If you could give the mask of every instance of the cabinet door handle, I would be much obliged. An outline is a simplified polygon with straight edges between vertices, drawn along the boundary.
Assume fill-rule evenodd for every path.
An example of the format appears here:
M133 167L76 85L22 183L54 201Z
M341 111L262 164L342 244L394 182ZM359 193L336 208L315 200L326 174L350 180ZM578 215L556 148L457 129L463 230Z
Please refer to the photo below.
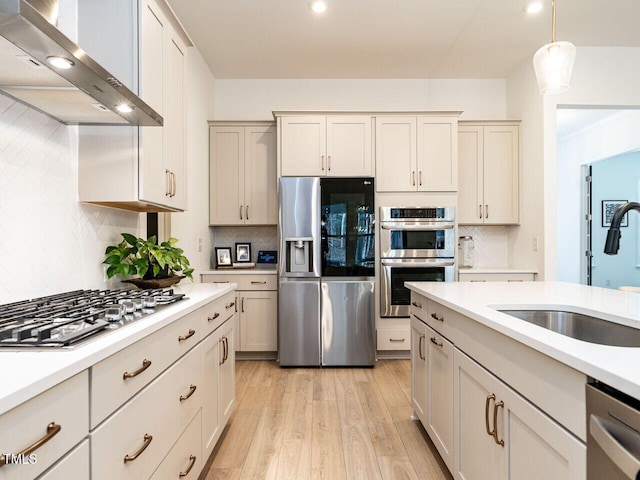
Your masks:
M165 194L166 196L170 196L171 192L171 180L170 171L167 169L165 169L165 178L166 182L165 189Z
M28 447L18 454L19 457L25 457L29 455L36 450L45 444L55 436L61 429L61 425L56 424L55 422L52 422L47 425L46 434L41 438ZM4 454L0 456L0 468L7 464L7 460Z
M260 284L265 284L268 282L264 281L251 281L251 284L257 285Z
M212 321L216 319L220 316L220 313L216 312L215 312L213 316L209 316L207 319L209 320L207 321Z
M249 220L249 205L246 205L245 208L245 219L248 220Z
M493 415L494 415L493 422L493 436L496 443L497 444L503 447L504 447L504 441L503 439L499 439L498 435L497 426L497 421L498 415L497 417L498 409L500 407L504 408L504 401L500 401L494 404L494 408Z
M418 303L414 301L410 304L413 304L411 305L417 308L422 308L422 304L420 303Z
M222 357L220 361L219 360L219 365L223 365L225 360L225 347L224 338L225 338L224 336L220 338L219 342L221 343L222 349Z
M425 360L426 357L424 356L423 349L423 342L425 338L425 335L421 335L419 338L419 343L418 347L419 352L419 356L421 360Z
M144 359L142 363L142 367L139 369L133 372L124 372L123 375L123 379L133 378L134 377L140 374L144 371L151 366L152 362L148 359Z
M228 361L229 353L229 348L228 337L225 336L225 346L226 344L225 353L225 363L227 359Z
M416 177L415 173L417 172L413 171L412 172L412 185L415 186L416 184Z
M197 388L197 386L195 385L190 385L190 389L188 393L185 395L181 395L179 398L180 402L182 402L186 400L192 396L195 392Z
M228 309L235 306L235 302L236 301L225 304L225 308Z
M394 338L390 338L389 341L392 342L405 342L406 340L405 338L401 338L397 339Z
M243 297L241 297L241 313L244 313L245 312L244 307L244 302L245 298Z
M126 455L124 458L124 462L125 464L138 458L150 444L153 438L151 435L145 434L143 438L144 442L142 446L135 454L131 455L132 456Z
M196 456L192 455L189 457L190 463L188 467L185 472L180 472L179 474L179 478L182 478L187 476L190 472L195 464L196 460Z
M482 219L483 217L482 205L479 205L479 218Z
M321 155L321 169L323 172L325 168L324 159L324 155Z
M485 204L485 218L488 219L489 217L489 215L488 204Z
M422 186L422 171L419 171L419 185Z
M485 410L485 421L486 433L490 436L494 437L494 433L490 428L489 423L490 425L489 417L490 401L493 400L495 401L495 394L491 394L486 397Z
M439 316L435 313L432 313L431 316L434 319L438 321L444 322L444 316Z
M179 342L184 341L192 337L196 332L195 330L191 329L189 329L188 334L179 336L178 338Z
M443 343L442 342L438 342L436 337L431 337L430 339L431 343L432 343L437 346L442 348L443 347Z
M331 155L329 155L328 158L328 171L331 171Z
M176 176L174 172L169 171L171 180L171 184L170 197L174 197L176 193Z
M240 213L240 219L243 220L243 205L240 205L239 209Z

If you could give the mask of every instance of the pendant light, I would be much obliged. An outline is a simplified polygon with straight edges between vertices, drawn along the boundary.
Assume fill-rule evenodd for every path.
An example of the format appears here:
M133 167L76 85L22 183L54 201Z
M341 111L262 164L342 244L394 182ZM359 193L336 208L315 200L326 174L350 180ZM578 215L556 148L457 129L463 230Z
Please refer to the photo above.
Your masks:
M533 58L534 68L540 92L544 95L561 93L569 89L571 75L575 59L576 48L572 43L564 41L557 42L555 37L556 29L556 1L552 0L552 42L538 49Z

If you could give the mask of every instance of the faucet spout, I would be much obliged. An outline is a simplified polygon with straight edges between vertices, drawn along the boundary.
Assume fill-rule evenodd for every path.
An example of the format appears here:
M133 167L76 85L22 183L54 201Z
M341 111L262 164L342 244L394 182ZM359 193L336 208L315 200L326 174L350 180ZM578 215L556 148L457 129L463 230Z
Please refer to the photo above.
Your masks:
M640 203L636 202L627 202L619 207L614 213L612 218L611 225L608 231L604 249L604 253L611 255L617 255L619 248L619 242L621 237L620 226L625 214L630 210L637 210L640 214Z

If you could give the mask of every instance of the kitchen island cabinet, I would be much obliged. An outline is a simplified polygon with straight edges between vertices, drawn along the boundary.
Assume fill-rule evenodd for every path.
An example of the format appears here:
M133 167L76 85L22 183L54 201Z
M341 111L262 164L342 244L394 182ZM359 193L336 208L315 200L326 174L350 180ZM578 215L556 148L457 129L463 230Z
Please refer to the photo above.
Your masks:
M210 130L210 225L276 225L278 213L277 196L277 180L276 127L270 122L241 123L219 122L211 122Z
M17 375L6 379L0 387L0 442L9 453L16 453L0 471L1 478L34 479L46 469L46 480L62 478L152 478L167 478L157 472L173 471L179 464L181 473L191 467L193 478L198 476L227 422L235 404L235 380L232 349L227 346L233 337L235 285L216 286L199 284L175 289L189 297L155 313L68 350L26 351L0 351L0 361L12 366ZM34 451L37 461L28 464L17 454L44 436L51 437ZM208 415L215 410L215 432L212 437L201 422L201 415ZM202 351L213 342L217 357L207 357ZM219 375L208 376L210 363L221 369ZM162 347L159 356L152 350L157 341ZM105 391L98 388L98 380L108 387ZM92 369L103 372L94 377ZM15 464L19 457L24 464Z

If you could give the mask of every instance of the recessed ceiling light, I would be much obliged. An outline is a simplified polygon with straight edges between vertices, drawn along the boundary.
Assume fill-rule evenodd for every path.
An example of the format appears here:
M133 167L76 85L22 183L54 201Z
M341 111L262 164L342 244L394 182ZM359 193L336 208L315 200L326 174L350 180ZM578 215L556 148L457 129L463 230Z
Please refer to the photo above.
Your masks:
M310 3L310 7L314 13L320 14L325 12L327 9L327 3L323 0L315 0Z
M130 113L133 111L133 107L131 105L125 104L121 104L115 107L118 112L125 113Z
M57 68L64 69L68 69L74 66L74 62L71 60L64 57L56 56L48 56L47 59L48 63Z
M532 1L527 3L525 7L525 11L530 14L534 14L539 12L544 8L544 4L542 1L536 0L537 1Z

